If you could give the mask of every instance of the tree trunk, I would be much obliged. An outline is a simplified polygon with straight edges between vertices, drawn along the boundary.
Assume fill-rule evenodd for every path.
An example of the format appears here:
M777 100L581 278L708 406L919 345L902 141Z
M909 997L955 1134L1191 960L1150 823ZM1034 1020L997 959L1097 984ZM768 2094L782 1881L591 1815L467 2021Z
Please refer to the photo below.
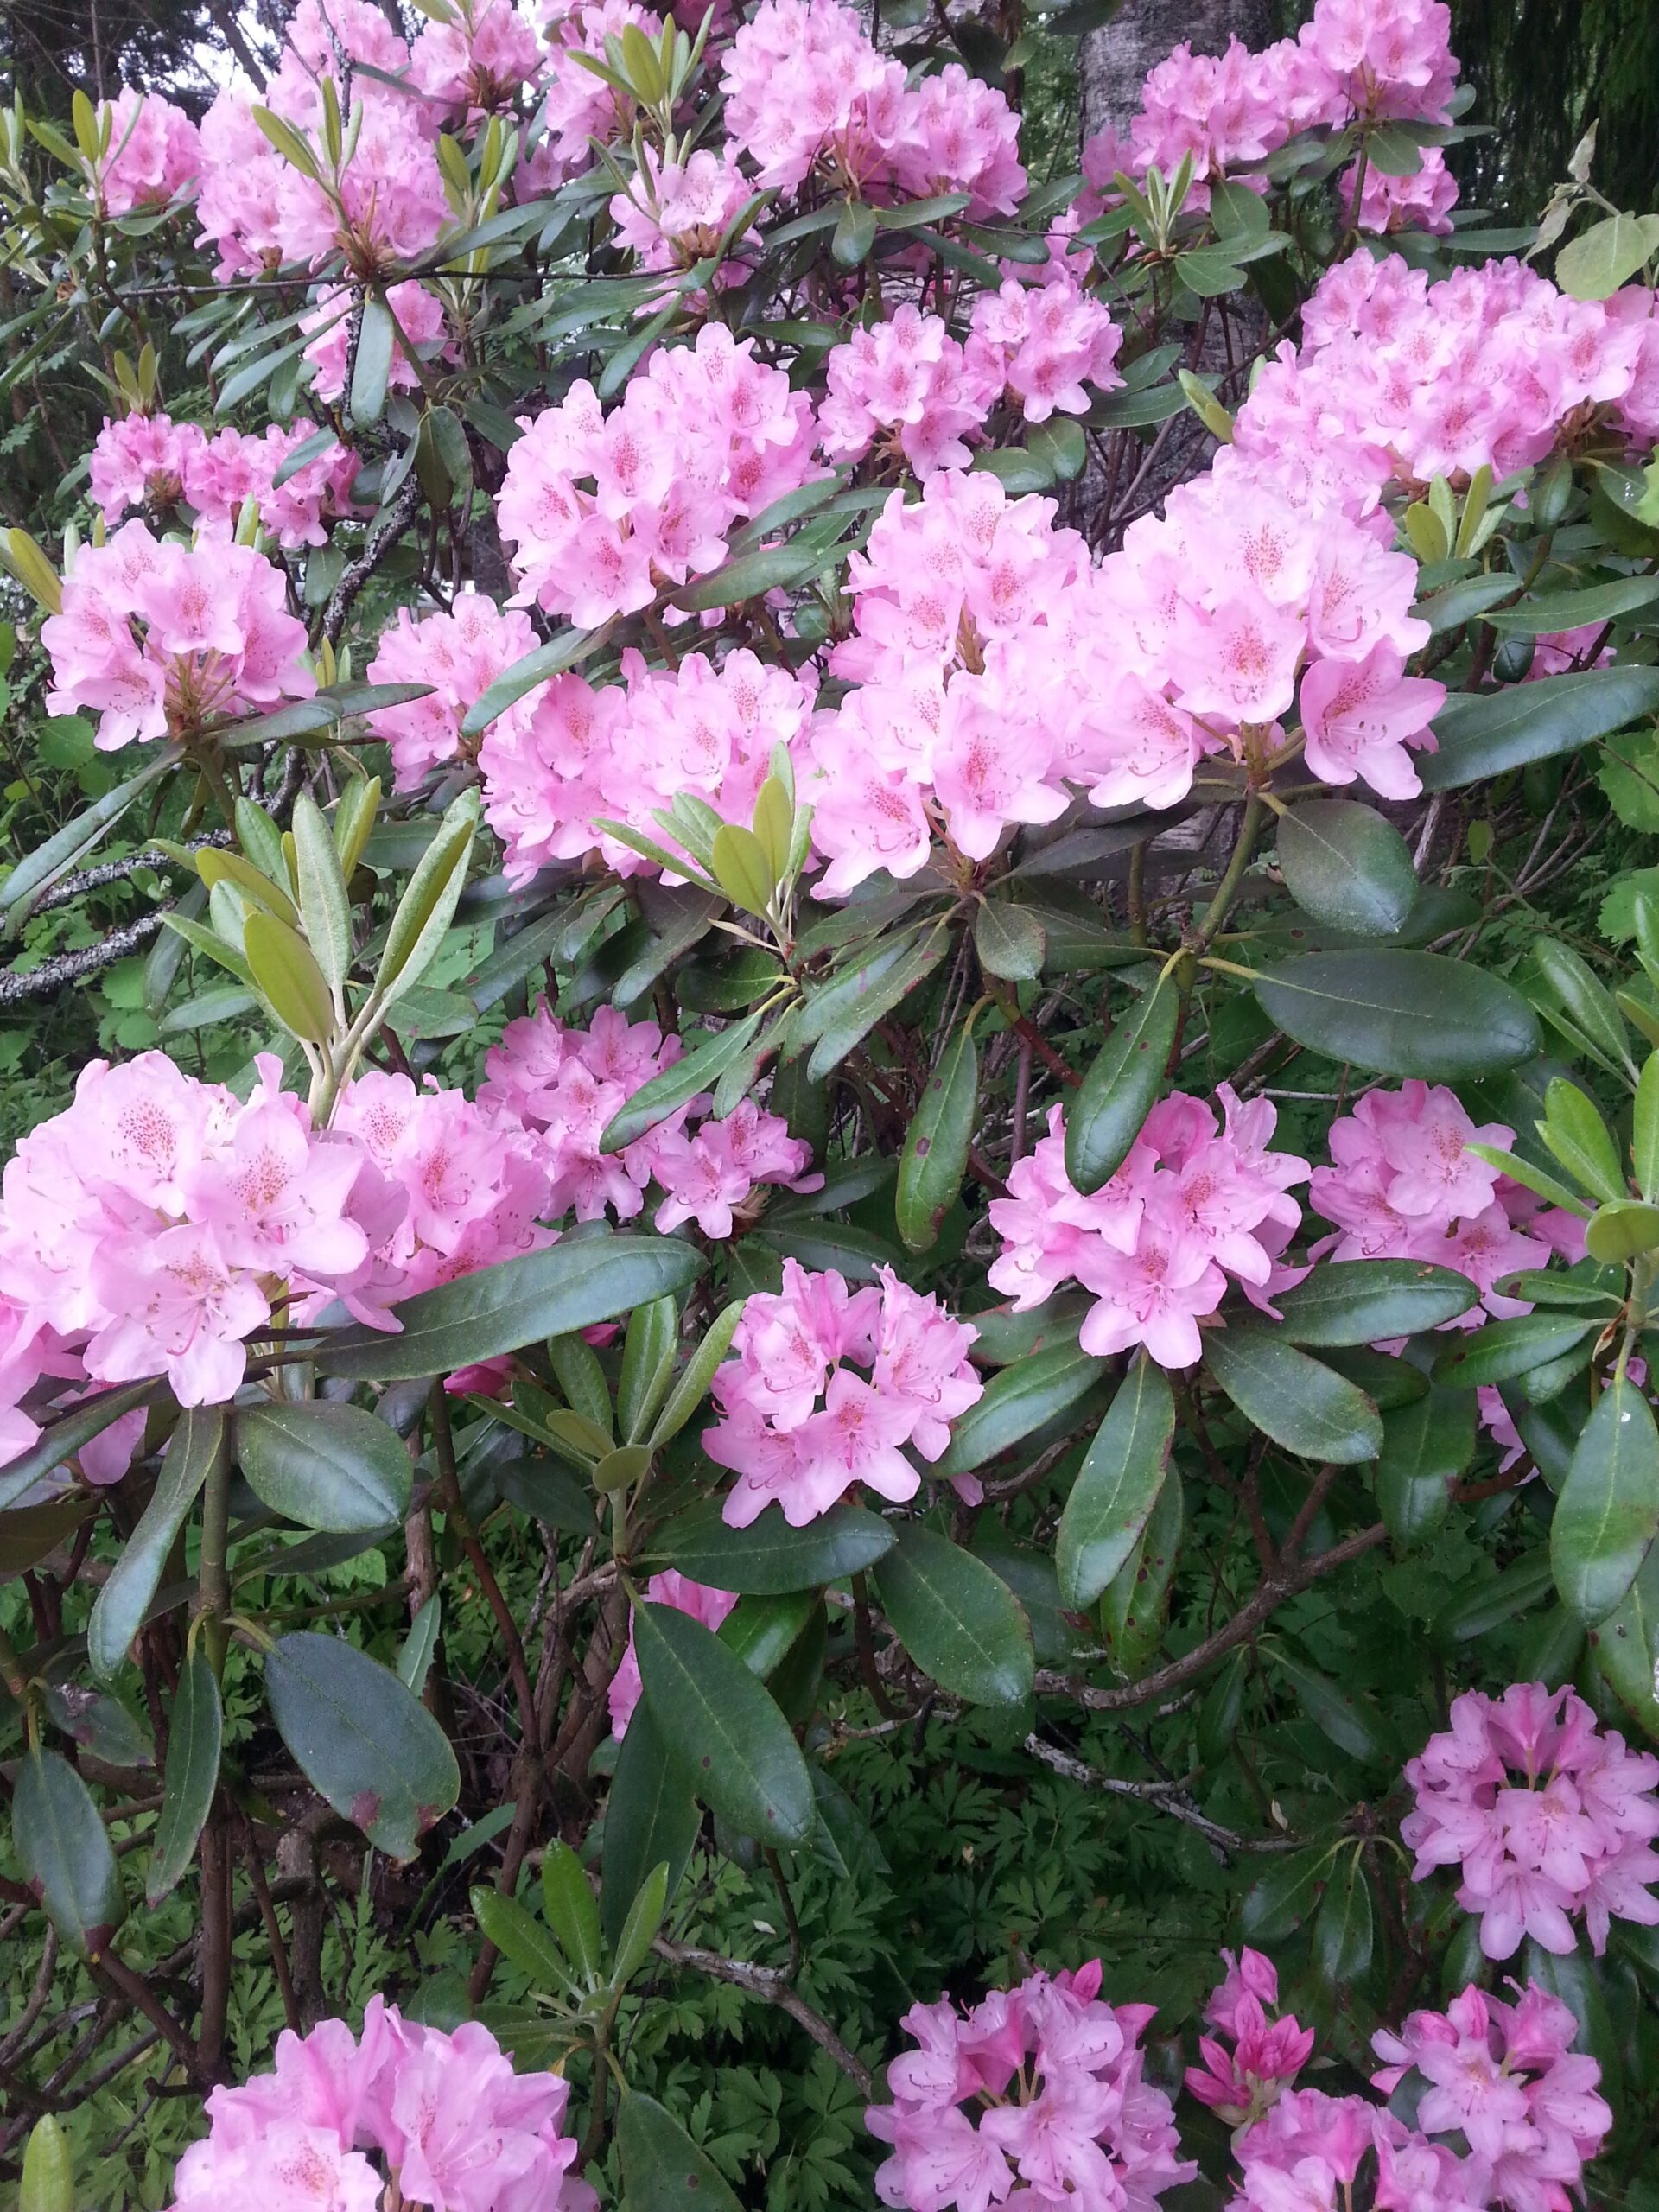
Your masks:
M1082 130L1085 140L1112 126L1125 134L1140 105L1141 87L1147 73L1184 40L1197 52L1217 54L1224 51L1232 35L1257 51L1272 41L1269 0L1129 0L1110 23L1084 39L1082 59Z

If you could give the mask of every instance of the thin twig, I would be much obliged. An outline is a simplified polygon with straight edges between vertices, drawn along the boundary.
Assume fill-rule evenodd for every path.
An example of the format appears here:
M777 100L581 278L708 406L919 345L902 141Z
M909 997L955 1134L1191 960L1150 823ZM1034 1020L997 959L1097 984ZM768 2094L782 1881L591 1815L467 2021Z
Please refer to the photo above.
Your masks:
M653 1944L654 1953L670 1965L694 1969L779 2006L793 2018L868 2098L874 2092L874 2080L870 2069L848 2048L827 2021L802 1998L783 1970L729 1959L716 1952L675 1943L659 1936Z

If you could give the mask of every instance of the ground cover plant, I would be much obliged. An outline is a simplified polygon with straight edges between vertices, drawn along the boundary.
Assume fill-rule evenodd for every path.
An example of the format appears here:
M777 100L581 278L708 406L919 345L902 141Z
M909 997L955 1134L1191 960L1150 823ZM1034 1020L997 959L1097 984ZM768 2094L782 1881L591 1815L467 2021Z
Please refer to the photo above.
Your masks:
M0 1225L0 2171L27 2212L262 2203L278 2212L785 2209L1546 2212L1659 2201L1659 1439L1649 1378L1659 1288L1659 217L1603 196L1592 136L1524 227L1459 205L1453 161L1504 120L1473 111L1439 0L1318 0L1294 36L1160 62L1127 132L1064 136L1087 3L1021 19L817 0L675 8L298 0L270 61L192 114L156 91L0 114L6 527Z

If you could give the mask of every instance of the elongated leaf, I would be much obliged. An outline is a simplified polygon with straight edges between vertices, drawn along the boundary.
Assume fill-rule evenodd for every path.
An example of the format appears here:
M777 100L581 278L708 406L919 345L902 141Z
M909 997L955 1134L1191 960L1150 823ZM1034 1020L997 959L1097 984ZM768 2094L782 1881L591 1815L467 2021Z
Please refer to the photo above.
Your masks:
M1287 888L1303 911L1332 928L1363 936L1390 937L1404 927L1420 889L1406 843L1399 831L1372 808L1339 798L1303 802L1281 817L1277 835L1278 858Z
M40 895L92 850L143 791L178 762L180 751L170 745L162 753L109 791L52 836L31 851L10 872L0 888L0 898L4 903L4 929L7 935L16 935Z
M990 1567L922 1523L907 1523L896 1546L874 1566L874 1580L883 1610L904 1648L929 1676L947 1691L973 1702L995 1706L1014 1705L1032 1693L1034 1667L1030 1628L1015 1598Z
M1332 1862L1327 1850L1316 1847L1270 1862L1245 1897L1240 1910L1240 1929L1254 1942L1275 1942L1293 1933L1313 1912Z
M1090 1447L1061 1516L1055 1554L1062 1603L1074 1611L1092 1605L1116 1577L1141 1537L1161 1488L1173 1434L1174 1407L1167 1379L1161 1369L1143 1355L1132 1366Z
M408 1453L394 1430L373 1414L349 1405L315 1401L300 1403L271 1403L240 1409L236 1417L237 1449L243 1472L260 1501L301 1526L340 1534L385 1529L399 1522L408 1510L412 1478Z
M1659 597L1659 575L1624 577L1580 590L1546 593L1521 600L1513 606L1495 609L1484 619L1500 634L1551 637L1575 628L1604 624L1640 610Z
M1378 1765L1397 1764L1401 1750L1394 1732L1378 1708L1369 1699L1345 1688L1288 1651L1276 1654L1277 1663L1296 1688L1300 1702L1321 1731L1338 1748L1354 1758Z
M1310 1459L1350 1464L1375 1459L1383 1440L1382 1421L1372 1402L1355 1385L1263 1327L1236 1324L1205 1333L1205 1363L1209 1372L1248 1421L1287 1450Z
M1044 931L1036 916L1025 907L1000 901L986 901L978 908L975 922L975 947L982 966L988 974L1015 982L1034 979L1041 971L1046 948Z
M1616 213L1592 226L1560 250L1555 266L1556 282L1571 298L1592 302L1607 299L1642 270L1659 250L1659 217Z
M1440 750L1421 758L1418 768L1426 790L1453 790L1537 760L1573 751L1659 710L1659 668L1624 665L1567 674L1484 694L1454 694L1433 721Z
M722 1074L742 1057L758 1034L762 1017L758 1011L744 1020L694 1044L685 1056L636 1090L609 1120L601 1137L601 1151L619 1152L701 1092L713 1090Z
M933 1247L944 1217L959 1195L976 1125L978 1103L978 1059L969 1017L947 1045L929 1080L906 1132L899 1165L894 1211L900 1236L907 1250L917 1254Z
M1611 1614L1625 1599L1659 1532L1659 1432L1644 1394L1625 1376L1618 1376L1606 1387L1580 1433L1551 1525L1550 1554L1556 1583L1565 1605L1587 1626L1594 1626Z
M798 1529L790 1526L779 1505L770 1505L747 1528L731 1527L721 1517L720 1499L709 1499L690 1508L667 1523L652 1541L651 1552L697 1582L745 1595L770 1596L814 1589L830 1584L844 1586L850 1577L873 1566L893 1548L897 1533L893 1524L859 1505L842 1504Z
M1161 1643L1172 1581L1179 1557L1185 1529L1185 1493L1179 1468L1172 1463L1166 1470L1149 1517L1135 1546L1100 1601L1099 1613L1104 1645L1116 1670L1132 1678L1142 1673Z
M1615 1072L1630 1065L1628 1034L1613 998L1586 963L1569 947L1547 937L1538 941L1532 949L1532 960L1563 1010Z
M604 632L569 629L511 665L484 693L462 719L461 735L476 738L508 709L539 684L568 670L598 645Z
M1104 1371L1105 1362L1082 1351L1074 1339L1052 1344L998 1371L988 1383L982 1397L953 1423L951 1442L935 1468L941 1479L975 1471L1054 1421L1085 1395Z
M58 1753L36 1748L25 1754L17 1769L10 1807L12 1841L24 1878L39 1897L63 1942L79 1955L98 1956L124 1918L125 1908L118 1871L99 1809L80 1776Z
M278 1731L308 1778L339 1815L361 1830L376 1847L398 1861L414 1857L421 1835L458 1802L461 1779L454 1752L438 1724L395 1674L337 1636L298 1632L281 1637L264 1658L267 1694Z
M1599 1325L1580 1313L1541 1312L1485 1324L1479 1329L1459 1338L1433 1363L1435 1382L1465 1389L1512 1381L1575 1348Z
M391 314L384 300L372 296L364 300L350 397L350 411L353 423L361 428L378 423L384 412L396 340Z
M1300 1283L1280 1295L1281 1334L1288 1343L1306 1346L1345 1346L1366 1344L1432 1329L1468 1311L1478 1300L1478 1290L1467 1278L1448 1268L1412 1261L1351 1261L1321 1263Z
M835 982L807 1000L796 1014L796 1035L801 1039L817 1034L806 1067L809 1083L825 1080L878 1022L893 1011L942 959L950 942L948 933L936 925L917 939L906 938L893 958L873 957L866 966L838 976Z
M1359 1853L1350 1856L1345 1873L1328 1885L1312 1932L1315 1969L1328 1989L1346 1992L1370 1967L1374 1941L1374 1917L1370 1891Z
M17 2212L76 2212L79 2202L73 2151L68 2135L59 2120L48 2113L35 2123L25 2145L17 2200Z
M1439 1388L1409 1405L1385 1414L1376 1479L1379 1509L1396 1550L1402 1553L1427 1540L1444 1522L1450 1503L1450 1482L1467 1467L1474 1453L1476 1437L1476 1402L1472 1391Z
M164 1387L157 1381L146 1381L102 1391L79 1405L46 1429L34 1446L0 1471L0 1510L4 1510L59 1466L66 1464L86 1445L127 1413L149 1404Z
M1650 1740L1659 1738L1659 1547L1650 1552L1625 1596L1615 1611L1589 1632L1587 1640L1599 1671L1623 1706Z
M152 1910L164 1900L188 1869L210 1811L218 1782L222 1742L222 1712L218 1682L203 1649L198 1643L183 1667L170 1718L163 1796L146 1878L146 1902Z
M1119 1021L1089 1071L1066 1112L1065 1156L1067 1173L1077 1188L1086 1194L1097 1191L1122 1165L1162 1088L1166 1066L1173 1046L1180 997L1173 978L1166 976Z
M548 1337L608 1321L637 1306L688 1288L705 1263L691 1246L667 1237L606 1235L575 1239L502 1262L407 1300L396 1310L404 1327L397 1336L370 1329L349 1329L327 1340L317 1357L323 1373L391 1381L441 1374L512 1351Z
M353 950L350 911L345 878L332 832L310 794L302 791L296 799L293 819L299 903L308 944L327 982L336 991L342 987L350 967Z
M637 1705L622 1741L607 1802L601 1905L601 1923L607 1942L615 1949L634 1902L655 1866L667 1864L669 1898L675 1895L696 1839L702 1816L685 1770L670 1756L668 1746L646 1704Z
M742 1662L700 1623L671 1607L646 1604L634 1608L634 1637L645 1700L658 1728L701 1798L736 1832L770 1844L804 1842L815 1824L815 1802L810 1775L787 1722L769 1694Z
M1330 1058L1385 1075L1451 1082L1499 1072L1534 1056L1541 1047L1536 1020L1522 997L1501 978L1445 957L1418 951L1391 949L1362 952L1314 953L1293 957L1257 979L1256 995L1274 1024L1296 1041Z
M528 1977L533 1988L556 1995L574 1993L577 1986L563 1953L544 1925L522 1904L480 1885L473 1890L470 1900L481 1933L509 1961Z
M296 1038L319 1044L329 1039L333 1026L333 1012L325 980L314 956L298 933L271 915L257 909L247 913L244 933L244 950L254 983L278 1020Z
M167 1447L155 1490L94 1604L87 1630L88 1656L95 1671L107 1680L118 1670L156 1594L173 1544L207 1477L226 1446L226 1421L222 1407L186 1409Z
M1552 1567L1548 1550L1541 1548L1511 1565L1494 1580L1472 1592L1459 1592L1437 1613L1430 1625L1430 1640L1445 1650L1484 1637L1505 1622L1529 1611L1547 1597L1552 1586Z
M436 1650L442 1622L442 1599L435 1592L424 1601L413 1618L397 1659L398 1676L415 1696L422 1696Z
M658 1450L686 1425L705 1397L716 1369L728 1352L747 1300L740 1299L728 1303L715 1319L670 1394L647 1439L651 1450Z
M720 2172L666 2108L649 2096L632 2090L623 2098L616 2125L628 2212L741 2212L739 2201Z
M544 1917L580 1977L590 1986L596 1984L602 1971L602 1949L599 1914L588 1876L575 1852L563 1841L555 1840L548 1845L543 1859L542 1880Z
M677 1301L666 1297L635 1308L628 1324L616 1402L617 1419L625 1441L644 1442L672 1382L680 1319Z

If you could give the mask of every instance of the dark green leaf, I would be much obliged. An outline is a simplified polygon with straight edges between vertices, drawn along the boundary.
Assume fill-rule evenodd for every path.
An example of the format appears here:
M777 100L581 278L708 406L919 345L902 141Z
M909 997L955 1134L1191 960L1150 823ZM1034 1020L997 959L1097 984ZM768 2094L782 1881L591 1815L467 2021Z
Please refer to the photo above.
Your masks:
M741 2212L740 2202L717 2169L666 2109L652 2098L632 2090L623 2098L617 2121L617 2136L628 2212Z
M897 1544L874 1567L874 1581L885 1614L908 1654L940 1688L975 1703L1013 1706L1031 1694L1034 1669L1030 1630L1018 1602L991 1567L922 1523L906 1524Z
M989 1380L981 1398L954 1422L950 1444L934 1470L941 1479L975 1471L1046 1426L1082 1399L1104 1371L1105 1361L1083 1352L1074 1339L1055 1344L1001 1370Z
M610 1320L638 1306L687 1289L705 1264L692 1246L665 1237L609 1234L567 1239L557 1245L501 1262L405 1301L397 1309L403 1332L393 1336L372 1329L351 1329L325 1341L316 1363L322 1373L396 1381L445 1373L555 1335Z
M1281 817L1277 834L1278 858L1287 888L1303 911L1332 928L1363 936L1391 937L1404 928L1420 888L1402 833L1372 808L1343 799L1304 801Z
M1599 1671L1621 1705L1650 1739L1659 1738L1659 1548L1649 1552L1629 1591L1614 1611L1588 1632L1588 1642Z
M480 1886L472 1891L471 1903L482 1935L512 1965L529 1978L533 1989L552 1994L572 1993L576 1986L566 1958L548 1930L528 1909L515 1900Z
M690 1047L683 1058L639 1088L613 1115L601 1136L601 1151L615 1153L639 1138L700 1092L712 1090L721 1075L744 1055L759 1032L762 1016L759 1010L737 1024L700 1039L696 1033L686 1040Z
M1497 976L1447 957L1413 950L1306 954L1291 958L1256 979L1256 994L1271 1020L1291 1039L1332 1058L1384 1075L1452 1082L1502 1071L1536 1055L1541 1045L1535 1018L1520 995Z
M978 1058L969 1018L946 1045L907 1128L899 1165L895 1198L895 1217L902 1242L912 1254L930 1249L936 1242L944 1217L959 1195L978 1113Z
M1045 932L1038 918L1026 908L1000 901L987 901L979 906L975 920L975 947L982 969L990 976L1015 982L1033 980L1041 972L1046 951Z
M880 1560L896 1541L894 1525L861 1506L842 1504L800 1528L792 1528L774 1503L746 1529L729 1526L721 1516L721 1500L709 1499L693 1506L667 1523L651 1541L650 1551L697 1582L746 1595L778 1595L845 1583Z
M401 1522L408 1508L411 1485L410 1461L404 1444L390 1425L360 1408L321 1401L287 1403L270 1402L238 1410L235 1425L238 1457L247 1482L264 1503L302 1527L341 1534L388 1529Z
M149 1380L99 1392L48 1427L34 1446L0 1471L0 1510L35 1486L41 1478L68 1461L86 1444L127 1413L146 1404L161 1392L162 1383Z
M1168 1381L1161 1369L1143 1354L1133 1363L1092 1441L1062 1512L1055 1554L1062 1602L1076 1611L1091 1605L1116 1577L1139 1541L1161 1488L1173 1434L1174 1407Z
M1370 1968L1374 1941L1373 1912L1370 1892L1359 1853L1351 1854L1346 1873L1328 1885L1312 1931L1315 1968L1326 1987L1346 1995Z
M1372 1402L1352 1383L1262 1326L1237 1323L1204 1333L1205 1369L1249 1422L1286 1449L1309 1459L1349 1464L1374 1459L1382 1443L1382 1421Z
M1271 1861L1246 1895L1240 1909L1240 1931L1254 1943L1275 1942L1293 1933L1311 1915L1322 1885L1327 1878L1331 1855L1324 1847L1315 1847Z
M385 410L389 377L397 341L391 314L384 299L371 296L363 301L350 396L350 412L353 423L363 428L378 422ZM221 397L220 412L227 403Z
M338 1636L299 1632L282 1637L265 1656L266 1688L277 1730L308 1779L333 1808L390 1857L399 1861L414 1857L421 1835L454 1806L459 1797L460 1778L454 1752L438 1724L393 1673Z
M1282 1650L1275 1654L1277 1662L1294 1685L1304 1710L1329 1739L1349 1757L1376 1765L1397 1765L1401 1745L1382 1714L1369 1699L1352 1692L1289 1653Z
M146 1901L152 1911L171 1892L192 1863L199 1837L209 1815L218 1782L222 1738L222 1716L219 1684L199 1643L185 1662L170 1716L162 1805L157 1821L146 1881Z
M1572 1350L1596 1328L1596 1324L1578 1313L1538 1313L1484 1324L1480 1329L1459 1338L1433 1363L1435 1381L1465 1389L1512 1381Z
M645 1700L659 1729L704 1802L736 1832L770 1844L804 1842L811 1834L817 1817L810 1775L788 1725L768 1693L742 1662L700 1623L668 1606L647 1605L634 1607L634 1635Z
M1180 998L1173 976L1166 975L1116 1025L1066 1109L1065 1163L1072 1184L1085 1195L1097 1191L1122 1164L1162 1088L1166 1066L1174 1043Z
M1494 609L1484 619L1501 635L1554 636L1575 628L1605 624L1637 611L1659 597L1659 575L1627 576L1580 590L1548 593L1521 600L1514 606Z
M1551 1557L1557 1586L1567 1606L1589 1627L1614 1612L1629 1592L1659 1532L1659 1433L1644 1393L1622 1375L1609 1382L1580 1436L1551 1525Z
M638 1704L623 1738L607 1802L601 1912L606 1939L615 1949L632 1905L654 1867L665 1862L669 1868L669 1897L676 1891L697 1836L702 1817L685 1771L670 1758L668 1746L646 1704Z
M1550 1593L1553 1579L1549 1554L1542 1548L1530 1554L1472 1592L1460 1592L1454 1595L1434 1618L1430 1629L1431 1641L1444 1649L1486 1636L1493 1629L1530 1608Z
M35 1748L25 1754L16 1770L10 1808L12 1843L25 1878L42 1903L61 1940L76 1954L96 1957L125 1916L119 1873L99 1809L80 1776L57 1753Z
M606 632L604 629L588 632L568 628L506 669L470 709L461 721L461 735L477 737L505 711L540 684L572 667L598 646Z
M1134 1549L1102 1598L1099 1612L1104 1645L1117 1672L1132 1678L1142 1673L1161 1642L1172 1582L1179 1558L1185 1529L1185 1493L1179 1468L1173 1464L1167 1468L1149 1518Z
M541 1867L544 1917L580 1977L590 1986L596 1984L604 1968L598 1910L586 1872L573 1848L556 1838L547 1846Z
M210 1407L185 1410L168 1444L155 1489L95 1602L87 1628L88 1656L95 1671L107 1679L117 1673L154 1599L173 1544L210 1471L226 1447L226 1418L223 1408Z
M1433 721L1440 749L1420 760L1421 779L1427 791L1456 789L1534 761L1571 752L1659 710L1659 668L1624 665L1567 674L1484 694L1454 694Z
M1433 1329L1478 1303L1478 1291L1465 1277L1448 1268L1414 1261L1326 1262L1277 1300L1282 1317L1279 1332L1288 1343L1301 1345L1345 1347L1369 1344Z
M1451 1481L1466 1468L1473 1456L1476 1439L1476 1402L1472 1391L1434 1389L1413 1403L1383 1415L1383 1445L1378 1459L1377 1491L1379 1508L1395 1548L1402 1553L1426 1541L1443 1522L1449 1505Z

